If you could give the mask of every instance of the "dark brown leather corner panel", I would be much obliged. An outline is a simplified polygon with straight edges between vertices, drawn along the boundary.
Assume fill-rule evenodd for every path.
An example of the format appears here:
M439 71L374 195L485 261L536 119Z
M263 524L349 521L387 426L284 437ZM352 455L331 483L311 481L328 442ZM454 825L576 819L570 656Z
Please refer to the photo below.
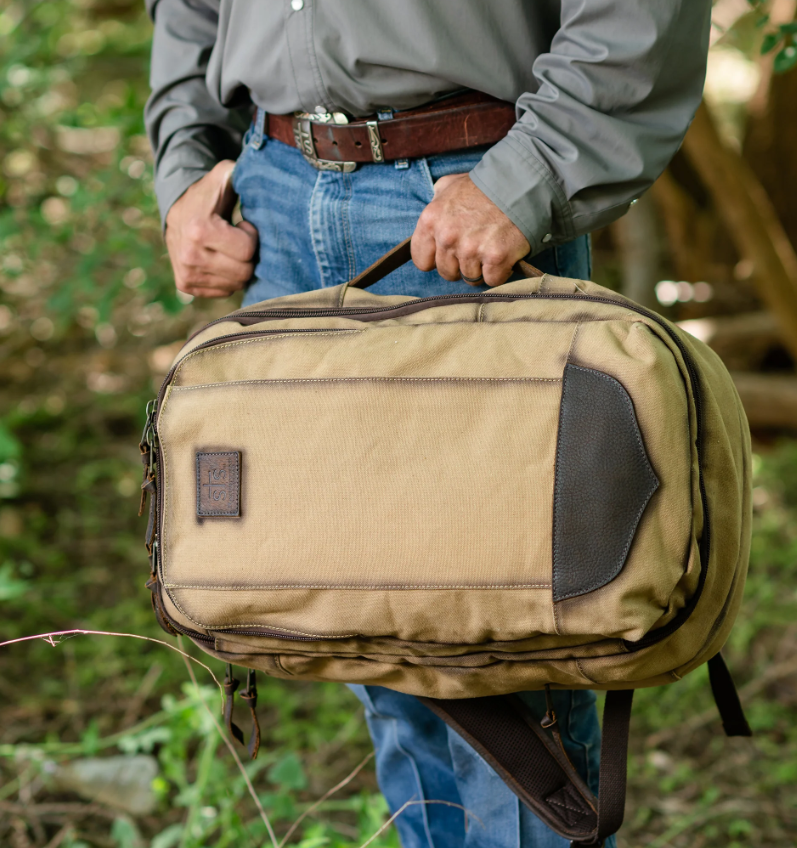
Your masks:
M554 502L553 551L553 600L559 601L596 590L613 580L622 570L640 519L659 482L649 462L630 397L619 381L600 371L568 364L564 373L557 449Z

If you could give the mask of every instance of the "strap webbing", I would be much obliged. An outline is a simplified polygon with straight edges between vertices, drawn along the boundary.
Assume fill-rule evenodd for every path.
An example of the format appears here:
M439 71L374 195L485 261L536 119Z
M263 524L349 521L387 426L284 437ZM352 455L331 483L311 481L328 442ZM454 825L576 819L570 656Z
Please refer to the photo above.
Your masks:
M627 774L627 756L630 720L634 690L607 691L604 711L600 763L600 782L598 816L598 843L618 831L623 822L626 796Z
M578 846L599 845L620 827L623 817L626 789L626 764L629 724L633 690L608 692L604 713L604 728L601 752L601 790L599 799L595 798L561 748L530 714L521 700L513 695L457 700L419 699L464 738L494 769L521 801L552 829Z
M722 655L718 653L708 661L709 679L713 695L727 736L752 736L752 731L746 719L737 691L730 673Z

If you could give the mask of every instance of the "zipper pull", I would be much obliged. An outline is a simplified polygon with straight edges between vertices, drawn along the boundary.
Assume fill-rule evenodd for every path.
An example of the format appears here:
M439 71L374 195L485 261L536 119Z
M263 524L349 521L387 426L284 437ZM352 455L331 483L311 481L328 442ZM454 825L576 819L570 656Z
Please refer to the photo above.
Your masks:
M223 686L226 697L223 716L225 725L233 738L244 746L244 739L242 731L232 720L235 693L239 685L239 681L234 678L232 666L229 662L226 666L226 671Z
M261 732L258 718L256 710L257 704L257 693L256 672L252 669L247 669L247 682L246 689L242 691L240 697L248 703L252 719L252 725L249 743L247 747L251 760L256 760L261 742Z
M144 514L148 493L154 495L156 490L156 479L155 470L157 462L156 455L157 436L154 421L156 405L157 401L153 400L146 405L146 419L139 446L143 469L140 501L138 514L139 518Z
M546 713L540 722L541 726L545 729L553 729L557 723L557 718L553 706L553 702L550 688L550 684L545 684L546 709Z

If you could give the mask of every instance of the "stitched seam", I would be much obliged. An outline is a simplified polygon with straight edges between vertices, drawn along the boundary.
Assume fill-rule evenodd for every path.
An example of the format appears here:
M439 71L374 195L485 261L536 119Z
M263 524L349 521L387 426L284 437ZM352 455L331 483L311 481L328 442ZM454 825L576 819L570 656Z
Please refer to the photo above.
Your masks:
M349 279L353 279L356 275L356 269L355 252L351 232L349 213L351 208L349 208L352 192L352 180L350 174L343 174L344 197L342 202L341 217L347 251L348 273Z
M621 389L621 398L630 411L636 440L646 467L648 478L655 484L643 502L637 513L629 532L626 543L618 560L619 566L611 578L607 580L602 577L578 591L569 593L558 598L559 601L586 594L608 584L622 569L634 538L639 521L652 496L659 487L660 483L651 465L642 441L633 405L625 389L618 380L602 372L569 363L569 367L599 376ZM554 564L558 553L556 541L555 525L556 507L559 498L554 497ZM557 450L557 471L555 483L559 481L558 465L559 461L559 444ZM563 380L563 396L564 394L564 378Z
M505 378L489 377L373 377L355 377L347 378L288 378L253 380L229 381L207 384L184 386L174 386L174 391L185 391L226 386L234 386L252 384L260 384L264 385L275 384L336 383L402 382L440 382L447 383L474 382L529 383L535 382L556 383L561 382L561 378L539 378L509 377Z
M235 624L215 623L211 625L201 622L190 615L186 611L171 594L168 595L174 605L183 616L197 626L206 630L213 630L218 628L231 629L240 629L248 627L260 627L269 628L269 625L265 625L261 622L245 624ZM292 631L282 627L273 627L274 630L295 635L300 635L323 640L339 638L339 639L354 638L359 634L347 634L340 636L322 636L317 634L303 633L299 631ZM264 634L263 638L280 638L277 636L273 637L269 637ZM236 634L225 634L228 635L238 635Z
M585 672L580 659L575 658L575 662L577 667L579 671L586 680L593 684L597 682L589 675Z
M554 624L554 630L556 635L563 635L561 631L561 624L558 609L557 602L552 599L552 605Z
M230 585L183 584L172 582L162 584L167 588L222 591L230 591L306 589L363 590L373 591L431 589L445 590L482 589L496 590L519 589L546 589L551 588L551 583L519 584L359 584L324 584L310 583L288 584L250 584L238 586Z
M569 706L567 718L567 735L572 743L579 746L583 758L585 769L583 776L588 786L592 785L591 784L590 753L591 744L578 736L573 731L573 724L574 702L575 694L573 690L569 690ZM577 665L583 676L583 671L578 659L575 660Z
M582 817L584 817L588 814L583 811L564 803L550 797L546 799L547 803L566 809L579 815Z
M557 605L559 599L554 598L558 555L557 530L557 516L559 511L558 507L561 497L560 479L561 479L560 465L562 446L562 428L563 418L562 414L567 376L567 368L574 338L579 326L578 323L573 334L563 370L559 417L557 433L553 508L552 527L552 540L553 544L552 555L552 604L554 612L554 623L557 634L561 635L559 627L560 623L558 618Z
M479 323L483 322L483 313L485 305L483 302L479 307L477 311L477 317L476 322Z
M226 348L249 344L257 342L265 342L280 339L300 337L305 338L308 334L287 330L285 332L255 337L238 341L219 344L212 347L190 351L179 363L172 378L171 387L176 388L185 388L175 385L183 365L192 357ZM361 333L367 331L363 329L347 328L342 328L334 330L311 333L312 337L336 336L341 333Z
M316 210L316 200L317 196L321 191L321 178L323 172L318 170L308 206L307 221L316 265L319 275L319 280L322 288L327 288L324 271L324 263L325 261L328 266L328 257L324 257L324 262L322 262L323 244L314 225L314 213Z
M557 635L562 635L562 625L559 614L558 603L553 597L552 591L552 602L554 622L554 629ZM579 330L582 322L580 321L576 324L566 356L565 363L565 367L570 363L570 359ZM555 527L556 517L556 501L554 502L552 536L554 544L552 568L553 573L555 570L557 549L555 541L556 539ZM558 470L559 456L559 445L560 441L557 437L557 454L556 461ZM564 394L564 378L563 376L562 398ZM552 572L552 585L555 577ZM560 427L561 425L561 409L560 411ZM563 368L563 374L566 372Z
M568 349L566 357L565 364L570 364L571 355L573 350L576 339L582 323L583 322L579 321L576 326L574 330L570 345Z
M261 623L254 624L218 625L213 625L213 627L222 627L235 630L251 627L261 627L267 629L273 629L275 632L321 639L347 639L354 638L359 634L345 634L332 636L306 632L280 626L278 627ZM268 634L257 634L261 635L265 638L280 638L276 635L272 637ZM221 634L219 638L229 635L242 635L236 633L234 634Z
M286 669L283 665L279 654L276 654L272 657L275 664L280 671L289 676L294 676L293 673Z

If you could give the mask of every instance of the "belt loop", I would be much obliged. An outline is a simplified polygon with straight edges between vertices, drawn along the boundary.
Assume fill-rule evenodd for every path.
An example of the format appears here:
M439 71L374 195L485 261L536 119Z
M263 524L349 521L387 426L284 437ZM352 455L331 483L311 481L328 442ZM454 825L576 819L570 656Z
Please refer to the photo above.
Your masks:
M253 134L250 140L250 144L254 149L259 150L263 145L265 141L265 128L266 112L262 108L258 107L256 111Z

